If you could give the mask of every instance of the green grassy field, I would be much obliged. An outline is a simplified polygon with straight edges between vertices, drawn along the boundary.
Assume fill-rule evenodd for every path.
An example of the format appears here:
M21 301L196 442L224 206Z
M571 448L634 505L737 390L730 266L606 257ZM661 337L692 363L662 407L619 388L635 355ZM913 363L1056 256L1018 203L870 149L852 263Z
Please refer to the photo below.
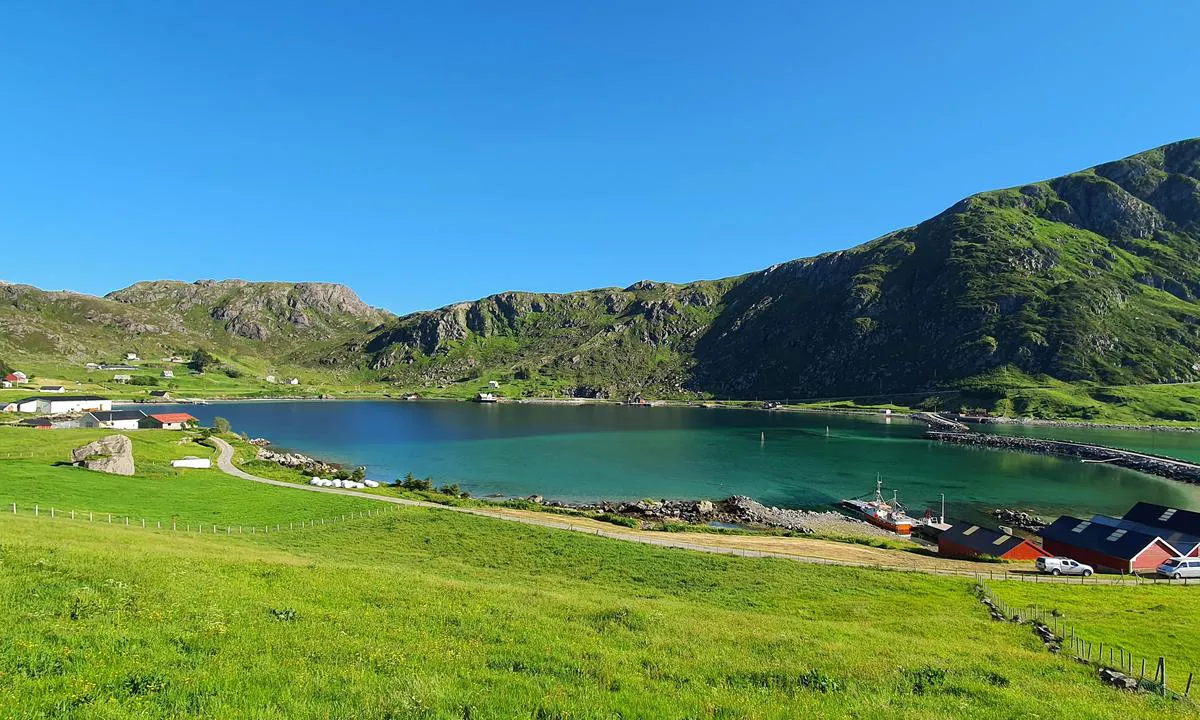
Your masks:
M59 464L67 462L71 449L112 433L107 430L65 430L43 431L0 426L0 510L9 509L14 501L23 510L38 504L43 510L94 512L155 522L175 519L180 523L209 523L241 525L298 522L376 507L374 502L348 497L304 493L303 503L285 493L227 476L216 469L174 469L169 461L187 456L215 457L214 449L193 441L197 434L174 431L146 430L130 432L138 474L137 479L94 472Z
M1172 688L1181 690L1189 672L1200 674L1200 598L1194 590L1183 595L1190 602L1180 602L1179 588L1163 586L1121 587L1072 587L1070 592L1043 584L1014 583L992 584L992 588L1007 602L1018 607L1035 606L1047 611L1059 611L1064 621L1078 626L1081 635L1098 647L1099 643L1121 647L1139 657L1147 657L1152 664L1160 656L1167 658L1174 679L1170 684Z
M1046 653L1027 628L990 621L966 580L689 553L427 509L402 508L381 515L274 535L200 536L0 512L0 603L10 614L0 631L0 716L95 718L219 717L458 718L773 718L897 713L917 717L1197 717L1193 705L1119 693L1099 685L1089 669ZM101 432L0 429L0 501L110 510L140 516L215 518L231 524L283 522L378 506L368 501L262 486L204 471L173 472L167 459L204 451L174 432L133 432L139 478L110 477L52 464L72 446ZM1036 587L1079 619L1108 600L1181 619L1180 638L1197 632L1193 593L1148 589Z

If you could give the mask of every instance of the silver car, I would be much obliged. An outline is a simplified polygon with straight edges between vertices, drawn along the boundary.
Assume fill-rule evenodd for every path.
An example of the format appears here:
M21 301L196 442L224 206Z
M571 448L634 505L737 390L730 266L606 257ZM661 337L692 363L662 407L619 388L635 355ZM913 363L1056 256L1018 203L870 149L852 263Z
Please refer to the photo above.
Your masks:
M1072 575L1091 576L1095 570L1090 566L1065 557L1038 557L1035 563L1038 572L1049 573L1056 576L1063 575Z
M1166 560L1155 571L1161 576L1173 579L1185 579L1200 578L1200 558L1177 557Z

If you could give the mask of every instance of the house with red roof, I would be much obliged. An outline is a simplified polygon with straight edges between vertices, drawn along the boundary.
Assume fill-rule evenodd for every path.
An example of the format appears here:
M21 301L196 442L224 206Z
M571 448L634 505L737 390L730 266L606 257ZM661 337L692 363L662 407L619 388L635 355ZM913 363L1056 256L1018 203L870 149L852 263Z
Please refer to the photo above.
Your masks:
M197 424L198 420L189 414L185 413L159 413L155 414L149 414L142 423L142 427L155 429L176 430L181 430L191 425Z
M15 384L28 382L27 374L19 371L14 371L14 372L7 374L3 379L8 382Z

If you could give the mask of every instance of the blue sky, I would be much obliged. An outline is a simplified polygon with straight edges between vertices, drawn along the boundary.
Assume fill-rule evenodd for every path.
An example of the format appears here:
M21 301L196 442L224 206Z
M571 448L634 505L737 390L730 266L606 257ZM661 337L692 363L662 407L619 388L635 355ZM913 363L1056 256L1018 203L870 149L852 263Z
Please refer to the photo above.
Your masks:
M1200 133L1199 2L851 3L658 1L558 2L123 2L6 3L0 16L0 239L22 252L0 256L0 279L101 294L142 279L324 280L347 283L371 303L401 313L511 289L559 291L628 284L643 278L677 281L726 276L854 244L927 218L969 193L1052 176Z

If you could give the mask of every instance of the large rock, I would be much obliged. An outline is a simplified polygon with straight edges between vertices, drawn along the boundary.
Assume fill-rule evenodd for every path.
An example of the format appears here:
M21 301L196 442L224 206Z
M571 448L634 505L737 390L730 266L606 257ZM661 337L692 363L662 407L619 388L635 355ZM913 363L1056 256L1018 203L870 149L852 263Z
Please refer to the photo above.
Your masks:
M73 450L71 454L72 462L76 465L93 471L130 476L135 475L135 470L131 440L123 435L110 435Z

